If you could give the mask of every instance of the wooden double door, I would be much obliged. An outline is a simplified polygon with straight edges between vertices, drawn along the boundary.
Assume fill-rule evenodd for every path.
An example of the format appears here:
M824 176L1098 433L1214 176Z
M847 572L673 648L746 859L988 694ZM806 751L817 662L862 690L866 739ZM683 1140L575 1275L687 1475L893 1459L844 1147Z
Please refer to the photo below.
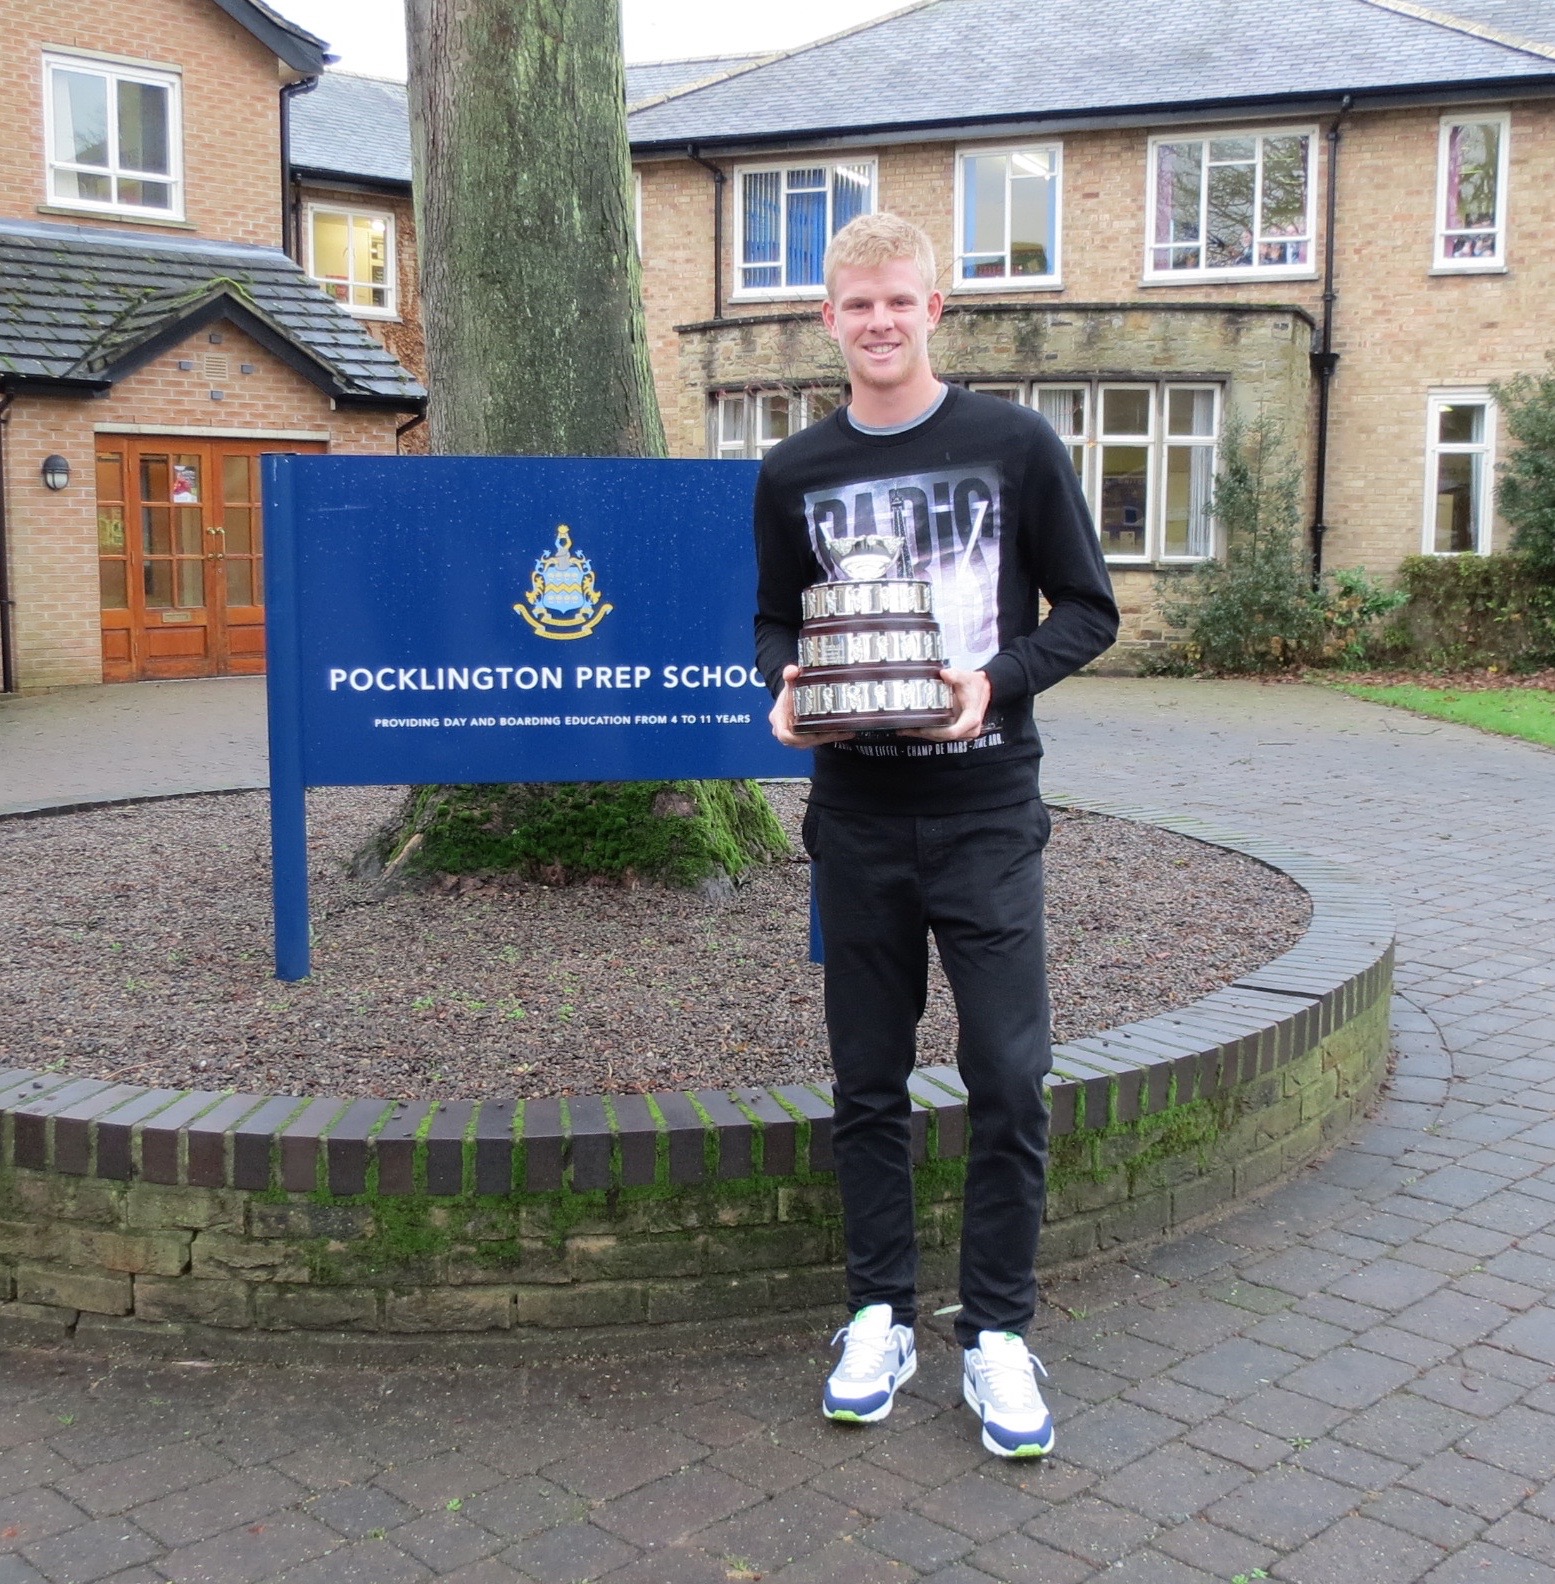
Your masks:
M259 457L269 451L323 451L317 442L100 435L96 454L96 499L105 682L263 672L264 665L263 557Z

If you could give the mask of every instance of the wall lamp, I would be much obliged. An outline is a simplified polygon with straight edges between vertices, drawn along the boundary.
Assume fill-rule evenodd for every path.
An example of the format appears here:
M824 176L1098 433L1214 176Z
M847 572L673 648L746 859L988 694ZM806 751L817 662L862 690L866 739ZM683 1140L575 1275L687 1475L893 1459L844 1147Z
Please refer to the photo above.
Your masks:
M68 461L60 454L51 454L43 462L41 468L42 479L47 488L56 492L65 489L70 482L71 470Z

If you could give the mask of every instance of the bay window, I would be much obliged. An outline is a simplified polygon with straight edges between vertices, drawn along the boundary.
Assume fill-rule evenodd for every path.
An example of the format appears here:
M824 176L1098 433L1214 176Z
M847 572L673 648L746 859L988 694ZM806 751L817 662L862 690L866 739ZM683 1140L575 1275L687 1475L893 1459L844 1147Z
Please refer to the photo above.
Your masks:
M1435 265L1440 270L1501 269L1505 261L1505 198L1510 120L1507 114L1443 117L1440 130Z
M178 219L182 216L180 82L177 72L95 61L70 55L44 56L47 202L71 208L151 218Z
M737 271L734 296L820 295L824 286L822 263L830 238L853 218L874 210L876 167L873 158L839 163L820 162L782 167L743 168L735 171Z
M1137 381L1006 382L974 383L969 387L1030 405L1045 417L1068 450L1109 562L1146 563L1204 560L1216 554L1213 496L1222 418L1222 389L1215 384Z
M843 400L839 389L819 388L797 390L775 389L722 392L714 397L710 420L710 455L716 459L760 459L780 441L829 415Z
M1146 278L1222 278L1279 271L1303 275L1313 270L1315 128L1258 132L1239 132L1200 137L1160 137L1150 140L1148 196L1149 229Z

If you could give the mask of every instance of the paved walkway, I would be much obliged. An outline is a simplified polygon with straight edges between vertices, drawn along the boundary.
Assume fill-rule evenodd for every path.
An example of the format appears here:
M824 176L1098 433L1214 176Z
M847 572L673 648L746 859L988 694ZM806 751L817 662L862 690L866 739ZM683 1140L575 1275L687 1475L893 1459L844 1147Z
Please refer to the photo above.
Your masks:
M682 1363L652 1355L610 1368L313 1371L224 1366L140 1368L38 1350L0 1359L0 1584L179 1581L394 1584L433 1577L464 1583L716 1584L753 1579L838 1584L930 1577L942 1584L1224 1584L1267 1576L1300 1584L1555 1584L1555 755L1301 687L1084 681L1044 701L1053 785L1077 793L1157 800L1359 864L1394 897L1401 919L1397 1079L1380 1111L1324 1163L1208 1230L1051 1287L1033 1340L1049 1365L1059 1417L1057 1454L1037 1468L986 1458L958 1401L957 1361L939 1321L922 1339L920 1373L885 1426L852 1432L823 1424L816 1409L824 1345L724 1352Z
M247 677L74 688L22 696L0 696L0 815L78 803L169 795L204 789L267 786L264 680Z

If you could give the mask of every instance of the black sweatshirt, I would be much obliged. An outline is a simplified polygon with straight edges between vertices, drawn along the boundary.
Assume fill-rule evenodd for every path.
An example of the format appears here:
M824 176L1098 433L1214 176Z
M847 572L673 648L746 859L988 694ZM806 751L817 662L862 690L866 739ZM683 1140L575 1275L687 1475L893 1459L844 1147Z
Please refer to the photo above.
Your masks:
M985 670L993 688L982 736L969 743L931 743L883 732L816 749L811 797L819 806L929 816L1005 806L1037 795L1041 748L1030 700L1106 650L1115 641L1119 617L1098 540L1067 448L1039 413L1007 400L951 387L937 411L908 430L886 436L859 431L841 409L776 446L763 462L756 490L754 519L758 568L756 640L758 662L774 696L781 690L783 667L796 663L803 588L843 576L828 548L832 540L866 533L903 534L913 577L930 579L950 667ZM1051 608L1039 626L1039 593Z

